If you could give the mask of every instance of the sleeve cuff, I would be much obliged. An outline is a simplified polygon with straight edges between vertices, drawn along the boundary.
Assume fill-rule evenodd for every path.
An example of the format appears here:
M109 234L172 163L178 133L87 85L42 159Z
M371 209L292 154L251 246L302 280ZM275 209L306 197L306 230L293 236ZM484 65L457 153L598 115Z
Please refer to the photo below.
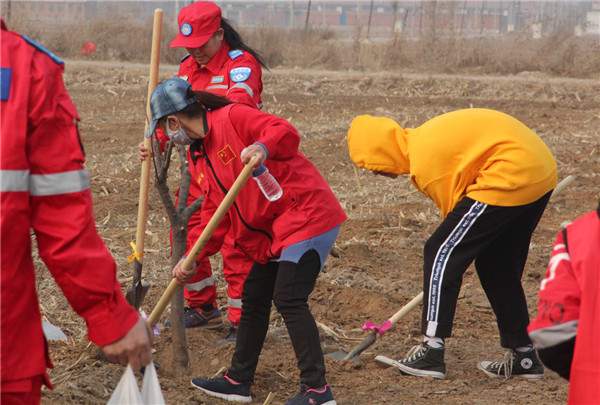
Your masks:
M136 323L140 316L133 307L128 304L119 288L115 293L115 302L111 303L110 308L102 310L85 320L88 328L88 338L95 344L101 347L115 342L124 337Z
M260 146L264 151L266 156L265 160L269 158L269 151L267 147L264 143L260 142L256 142L253 144Z

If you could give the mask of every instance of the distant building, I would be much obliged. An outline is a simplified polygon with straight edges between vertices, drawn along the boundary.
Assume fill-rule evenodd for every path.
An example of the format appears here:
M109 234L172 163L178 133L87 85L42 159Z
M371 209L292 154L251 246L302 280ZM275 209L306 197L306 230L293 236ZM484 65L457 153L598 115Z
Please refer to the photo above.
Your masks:
M382 39L400 36L414 38L432 34L439 36L456 35L470 37L500 35L514 31L530 31L533 36L540 37L563 27L574 29L579 26L581 32L599 35L600 1L545 1L485 0L449 1L339 0L318 1L312 0L308 22L310 27L332 30L341 36L351 38L360 31L369 33L369 37ZM2 0L2 9L5 16L8 7L13 15L21 15L37 22L57 25L106 18L117 18L125 20L149 21L155 7L164 8L166 22L175 21L176 10L191 2L187 0L169 1L42 0ZM307 20L308 0L245 1L237 0L222 0L216 2L223 8L223 15L241 27L271 27L291 29L303 29Z

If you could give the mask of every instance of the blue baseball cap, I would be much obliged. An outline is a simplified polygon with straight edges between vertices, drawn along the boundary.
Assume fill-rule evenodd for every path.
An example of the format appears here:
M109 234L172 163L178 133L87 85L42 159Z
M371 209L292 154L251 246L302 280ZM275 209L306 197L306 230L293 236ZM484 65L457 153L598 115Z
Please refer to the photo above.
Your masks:
M191 91L191 85L186 81L178 77L174 77L160 82L153 92L150 99L151 121L145 136L150 137L154 134L159 120L164 117L177 113L198 102L196 98Z

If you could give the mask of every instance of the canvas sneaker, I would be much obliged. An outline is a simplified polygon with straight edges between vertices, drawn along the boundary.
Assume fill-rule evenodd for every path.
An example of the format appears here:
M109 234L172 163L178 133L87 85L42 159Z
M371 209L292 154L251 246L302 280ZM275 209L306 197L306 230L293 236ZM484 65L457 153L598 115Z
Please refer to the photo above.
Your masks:
M397 366L402 373L420 377L430 377L438 379L444 379L446 375L446 369L444 361L444 348L434 348L422 342L421 344L414 346L403 359L399 360Z
M300 392L286 402L285 405L336 405L331 389L329 385L319 388L311 388L304 384L301 384L300 388Z
M241 383L237 382L226 375L212 379L195 378L191 380L191 385L210 396L222 399L227 401L234 402L248 403L252 401L250 390L250 384Z
M528 379L539 379L543 378L544 372L544 368L539 358L535 349L531 347L531 351L521 352L514 350L508 350L502 360L498 361L482 361L478 364L478 368L488 376L494 378L502 378L507 379L512 376L516 376Z

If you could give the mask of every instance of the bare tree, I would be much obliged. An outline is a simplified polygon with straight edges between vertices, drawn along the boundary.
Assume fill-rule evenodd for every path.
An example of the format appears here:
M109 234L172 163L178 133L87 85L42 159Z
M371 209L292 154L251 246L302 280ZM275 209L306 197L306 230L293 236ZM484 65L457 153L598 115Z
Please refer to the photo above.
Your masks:
M310 17L312 1L310 0L308 0L307 10L306 15L304 29L305 32L309 31L308 30Z
M199 197L187 207L191 178L189 171L185 146L177 146L180 166L180 181L178 202L174 203L171 191L167 183L171 157L174 146L172 142L167 143L164 151L160 151L160 144L153 138L152 144L155 173L155 184L161 200L164 206L171 225L172 235L172 244L171 267L174 267L185 254L189 219L200 207L203 199ZM181 374L189 365L189 357L184 322L184 311L183 288L179 286L170 303L170 317L172 336L173 371L177 374Z

